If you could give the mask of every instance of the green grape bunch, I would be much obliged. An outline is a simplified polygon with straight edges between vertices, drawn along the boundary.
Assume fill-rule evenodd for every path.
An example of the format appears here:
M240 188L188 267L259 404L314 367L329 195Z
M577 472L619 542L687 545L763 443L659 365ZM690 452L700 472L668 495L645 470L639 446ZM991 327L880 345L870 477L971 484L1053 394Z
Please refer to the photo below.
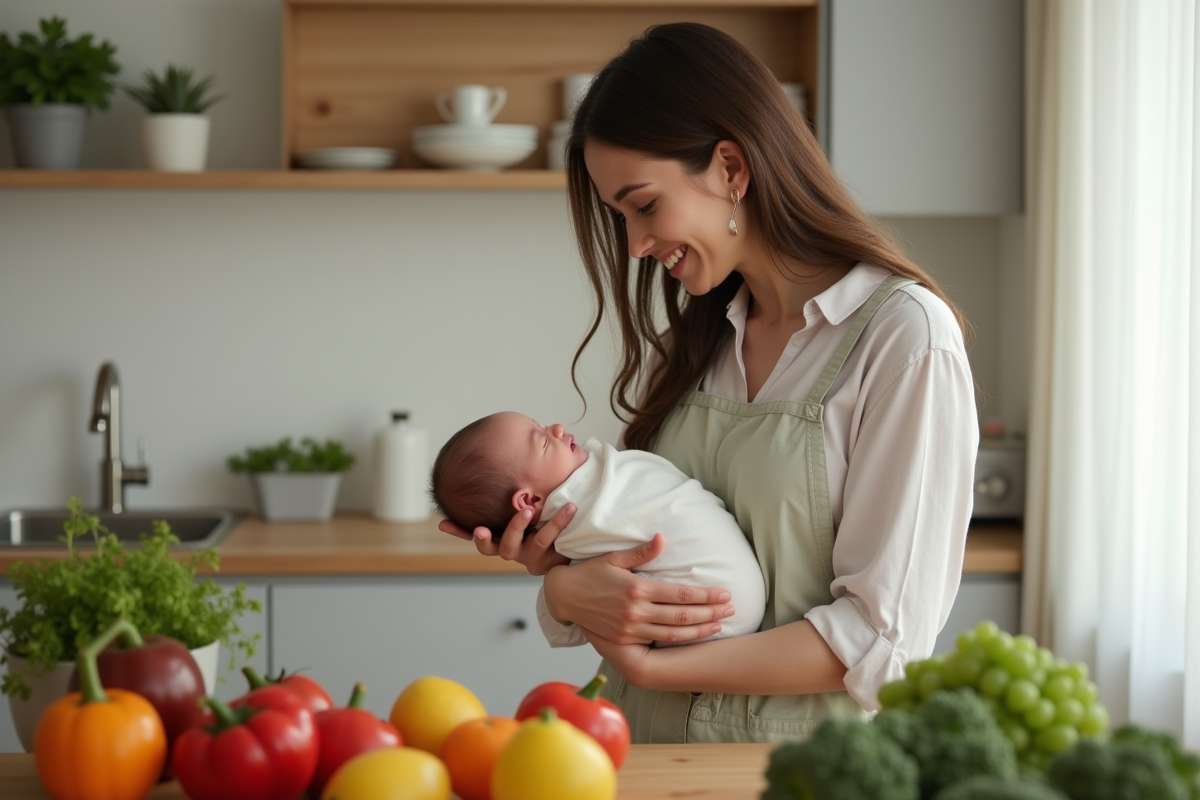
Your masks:
M907 664L905 678L883 685L877 696L882 707L913 710L937 691L968 688L979 695L1013 745L1021 764L1043 772L1053 756L1075 745L1082 738L1101 738L1109 728L1109 715L1097 699L1097 685L1088 679L1087 664L1063 660L1025 634L1016 636L1001 630L993 621L985 621L958 635L955 651Z

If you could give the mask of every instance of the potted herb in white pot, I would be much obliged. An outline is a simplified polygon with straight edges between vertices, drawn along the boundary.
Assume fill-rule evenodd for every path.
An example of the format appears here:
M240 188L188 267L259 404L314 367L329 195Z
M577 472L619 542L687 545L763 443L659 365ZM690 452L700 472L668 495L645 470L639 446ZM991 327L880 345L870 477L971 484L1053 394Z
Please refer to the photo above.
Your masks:
M202 172L206 164L211 120L203 113L220 98L210 95L214 75L195 80L189 68L168 65L161 76L150 69L144 73L141 85L123 87L126 93L142 106L149 114L141 121L142 153L147 169L173 172Z
M247 598L245 583L225 592L210 578L197 581L197 569L218 567L218 555L212 548L193 552L180 559L171 546L179 542L164 522L156 522L137 547L127 547L99 523L97 516L86 514L74 496L69 503L70 517L64 524L67 552L64 558L15 563L9 572L20 606L15 610L0 607L0 659L8 668L0 683L0 691L9 697L11 713L20 741L27 751L32 752L37 721L45 707L66 693L78 648L94 639L119 617L129 620L144 635L166 636L182 642L194 656L210 695L215 687L220 645L224 645L233 659L237 650L247 659L254 654L256 638L244 634L237 621L244 612L262 612L261 602ZM91 540L95 549L77 545L80 540Z
M0 32L0 105L4 107L11 134L16 165L23 168L75 169L81 161L86 119L91 108L107 110L113 86L108 77L118 74L120 68L114 59L116 48L107 41L94 42L92 34L85 34L73 40L67 38L65 20L58 17L40 20L40 35L23 31L14 42Z
M297 448L288 437L273 445L247 448L242 456L230 456L227 461L228 468L235 474L246 473L250 475L259 512L266 520L327 520L332 516L342 474L353 466L356 458L339 442L327 439L323 445L310 437L303 438Z

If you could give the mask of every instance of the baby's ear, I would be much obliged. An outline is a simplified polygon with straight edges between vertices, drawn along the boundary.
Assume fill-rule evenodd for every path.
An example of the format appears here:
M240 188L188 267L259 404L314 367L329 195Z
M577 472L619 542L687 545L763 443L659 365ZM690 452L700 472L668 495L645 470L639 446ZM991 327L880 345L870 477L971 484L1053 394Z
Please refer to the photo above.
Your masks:
M530 488L526 487L517 490L514 494L512 500L513 507L517 511L522 511L529 508L533 512L532 523L536 523L544 506L544 498L535 494Z

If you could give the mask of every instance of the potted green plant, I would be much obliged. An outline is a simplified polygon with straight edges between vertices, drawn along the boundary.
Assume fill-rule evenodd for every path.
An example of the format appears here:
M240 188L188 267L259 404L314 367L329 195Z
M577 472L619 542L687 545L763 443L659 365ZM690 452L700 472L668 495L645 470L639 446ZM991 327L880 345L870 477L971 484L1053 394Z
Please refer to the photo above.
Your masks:
M272 445L247 448L242 456L230 456L227 461L228 468L235 474L246 473L250 475L259 512L266 520L327 520L332 516L342 473L353 466L355 458L339 441L327 440L322 444L311 438L303 438L297 448L289 436Z
M45 706L65 693L77 650L122 616L144 634L166 635L185 644L196 658L210 695L215 685L220 646L224 644L234 662L239 650L246 659L254 654L257 637L245 634L237 621L244 612L262 612L261 603L247 597L244 583L225 592L211 578L196 580L199 567L218 568L218 556L214 549L199 550L179 558L171 546L180 542L164 522L155 522L150 532L142 534L140 547L127 547L101 524L96 516L85 513L78 498L72 497L68 505L70 515L64 525L67 550L65 558L16 562L8 573L21 605L15 610L0 607L0 659L8 668L0 683L0 692L8 696L15 726L26 751L32 751L37 720ZM87 536L95 548L80 548L76 543Z
M96 42L90 33L68 40L65 20L56 16L40 20L40 35L23 31L14 42L0 32L0 105L4 106L12 137L15 160L18 167L53 169L78 168L81 158L85 124L90 108L108 110L113 85L108 78L117 74L120 69L114 58L117 49L107 41Z
M168 65L161 75L149 69L144 73L141 84L124 86L123 90L149 113L141 122L142 152L147 169L175 172L200 172L205 168L211 120L203 113L220 98L210 94L215 75L195 79L190 68Z

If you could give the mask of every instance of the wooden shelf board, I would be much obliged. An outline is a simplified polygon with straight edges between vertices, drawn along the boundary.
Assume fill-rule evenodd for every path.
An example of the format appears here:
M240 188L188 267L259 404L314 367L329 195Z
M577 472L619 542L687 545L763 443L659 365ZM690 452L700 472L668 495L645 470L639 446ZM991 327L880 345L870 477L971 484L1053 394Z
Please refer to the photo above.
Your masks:
M406 169L377 171L225 170L194 173L170 173L131 169L117 170L0 170L0 189L56 188L110 189L115 188L148 189L263 189L278 190L303 189L360 190L565 190L565 172L550 170L513 170L488 173L451 170L428 170Z

